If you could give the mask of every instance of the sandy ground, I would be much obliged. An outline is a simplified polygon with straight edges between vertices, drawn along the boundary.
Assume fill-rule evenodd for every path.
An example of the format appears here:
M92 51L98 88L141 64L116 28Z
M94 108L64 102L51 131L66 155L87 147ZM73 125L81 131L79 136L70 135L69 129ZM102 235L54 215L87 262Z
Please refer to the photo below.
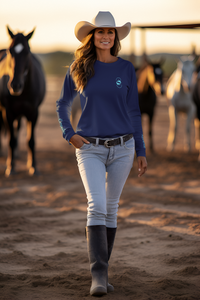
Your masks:
M40 116L36 132L37 161L40 175L36 177L29 177L26 168L26 131L24 126L20 134L20 150L16 165L17 174L9 178L4 177L6 154L6 139L3 140L4 156L0 158L0 300L29 300L42 299L55 300L90 299L89 290L91 282L84 231L86 220L86 200L84 190L79 175L73 148L64 141L59 127L55 110L55 102L59 95L63 79L50 77L47 82L47 94L45 100L40 109ZM154 125L155 154L150 154L147 149L148 171L141 179L137 178L137 170L135 162L122 194L119 208L117 236L109 267L109 282L115 286L115 292L102 297L105 299L164 300L200 300L200 165L197 161L197 153L194 148L194 128L192 127L192 142L193 148L191 154L184 153L184 118L180 117L177 145L173 153L169 153L165 150L169 123L166 102L164 98L159 98ZM147 120L143 119L145 140L148 148L147 130L146 126Z

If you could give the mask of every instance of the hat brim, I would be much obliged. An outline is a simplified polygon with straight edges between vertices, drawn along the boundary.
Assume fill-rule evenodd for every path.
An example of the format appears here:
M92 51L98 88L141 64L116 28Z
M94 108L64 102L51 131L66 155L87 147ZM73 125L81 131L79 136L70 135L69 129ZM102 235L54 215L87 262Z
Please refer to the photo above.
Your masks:
M75 35L77 39L78 39L81 43L83 39L88 35L90 31L94 29L99 28L99 26L97 26L91 23L84 21L79 21L75 27ZM131 24L132 23L128 22L123 25L124 26L118 27L113 27L105 25L106 26L101 26L101 28L115 28L117 31L119 39L120 40L124 39L129 33L131 28Z

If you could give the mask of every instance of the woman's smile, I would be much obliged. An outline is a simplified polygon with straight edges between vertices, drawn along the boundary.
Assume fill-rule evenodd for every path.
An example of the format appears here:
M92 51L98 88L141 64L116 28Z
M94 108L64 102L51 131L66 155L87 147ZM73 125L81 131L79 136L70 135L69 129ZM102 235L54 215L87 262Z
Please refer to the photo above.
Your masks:
M95 47L100 49L103 50L107 50L112 48L114 44L115 36L115 29L113 28L98 28L95 30L94 37L94 43Z

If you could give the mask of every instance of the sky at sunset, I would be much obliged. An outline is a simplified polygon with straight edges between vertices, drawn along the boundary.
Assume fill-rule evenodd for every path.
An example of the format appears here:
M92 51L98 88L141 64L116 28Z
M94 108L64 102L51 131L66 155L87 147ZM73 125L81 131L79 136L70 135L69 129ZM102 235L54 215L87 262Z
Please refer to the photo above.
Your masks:
M200 0L138 0L140 1L130 0L117 1L111 0L103 0L99 1L91 0L36 0L32 1L28 0L11 0L7 1L1 1L0 16L0 48L6 48L10 44L6 28L6 24L10 26L11 30L15 33L19 31L27 34L36 27L35 32L30 42L31 48L33 52L49 52L57 50L69 51L73 51L78 47L80 43L74 35L74 28L77 22L82 21L87 21L91 22L94 16L100 11L109 11L114 15L117 26L120 26L129 21L133 25L149 25L172 24L200 23ZM190 53L192 46L196 46L196 52L200 55L200 29L187 31L173 30L148 30L146 33L146 41L147 53L162 52L171 52ZM122 42L122 53L130 53L131 45L134 49L135 54L141 54L142 47L141 44L141 32L137 29L134 34L135 40L132 45L130 36L126 37Z

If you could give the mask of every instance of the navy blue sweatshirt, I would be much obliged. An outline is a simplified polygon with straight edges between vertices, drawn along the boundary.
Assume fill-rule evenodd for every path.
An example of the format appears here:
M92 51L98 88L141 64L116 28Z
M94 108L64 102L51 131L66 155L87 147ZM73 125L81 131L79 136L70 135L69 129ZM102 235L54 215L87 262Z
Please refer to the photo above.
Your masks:
M134 67L129 61L124 60L119 57L117 61L113 63L104 63L97 60L94 64L95 75L89 79L86 86L80 96L82 112L76 131L76 133L84 137L112 138L132 133L135 140L135 148L137 156L146 156L141 123L141 115L139 107L138 98L137 84ZM70 74L70 67L66 75L60 98L57 102L57 110L59 122L63 133L63 136L68 142L75 133L71 125L70 120L71 108L73 100L77 94L73 80Z

